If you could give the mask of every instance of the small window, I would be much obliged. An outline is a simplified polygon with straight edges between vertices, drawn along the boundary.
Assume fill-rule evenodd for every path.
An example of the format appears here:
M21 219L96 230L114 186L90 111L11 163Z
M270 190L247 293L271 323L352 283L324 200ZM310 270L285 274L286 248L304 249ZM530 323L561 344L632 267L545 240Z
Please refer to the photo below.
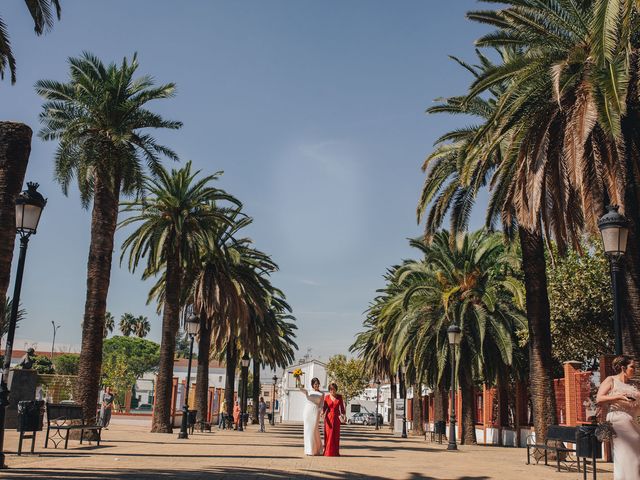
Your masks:
M219 383L222 383L222 376L219 376Z
M269 397L270 395L268 391L263 393L263 397Z
M351 413L359 413L361 410L361 405L357 404L352 404L350 410L351 408Z

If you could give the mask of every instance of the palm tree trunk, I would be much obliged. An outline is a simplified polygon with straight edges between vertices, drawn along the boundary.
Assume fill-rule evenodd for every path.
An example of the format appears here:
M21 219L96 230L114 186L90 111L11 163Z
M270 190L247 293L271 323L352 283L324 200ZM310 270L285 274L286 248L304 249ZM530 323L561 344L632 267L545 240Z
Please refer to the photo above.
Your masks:
M434 394L434 416L433 421L445 421L447 408L446 405L447 392L443 385L441 384L436 387Z
M469 445L475 445L477 442L475 429L474 386L469 375L461 372L460 379L461 400L462 407L460 424L462 429L462 444Z
M411 386L413 391L412 414L412 431L414 435L425 435L424 426L423 403L423 399L421 390L421 386L415 384Z
M238 359L238 354L236 345L234 341L230 341L227 345L226 350L226 368L225 391L225 398L227 411L226 414L227 418L230 419L230 423L232 423L234 403L234 398L235 376Z
M0 122L0 225L3 225L0 229L0 318L4 318L5 299L7 290L10 282L11 266L16 233L15 222L15 200L22 188L31 148L32 131L27 125L11 122Z
M522 269L524 273L529 340L530 383L536 442L545 442L548 425L557 424L555 394L553 386L550 323L550 309L547 288L546 265L545 261L543 239L540 231L532 232L520 226L519 233L522 255Z
M151 433L170 433L174 430L171 420L173 377L175 354L176 335L179 328L181 273L179 257L175 254L167 254L165 297L163 315L160 356L157 379L156 394Z
M84 416L87 421L95 421L97 408L101 374L103 338L107 296L109 291L113 246L118 214L120 179L115 179L113 186L102 180L98 174L95 181L91 228L91 236L87 270L87 285L85 309L82 327L82 339L78 373L78 401L83 407Z
M201 314L200 319L200 328L198 342L198 364L196 380L195 399L197 412L197 422L206 421L208 412L209 368L209 364L211 340L211 321Z
M261 364L258 359L254 358L253 361L253 389L252 393L253 407L253 424L258 424L259 408L258 408L260 393L260 389L261 385L260 380Z

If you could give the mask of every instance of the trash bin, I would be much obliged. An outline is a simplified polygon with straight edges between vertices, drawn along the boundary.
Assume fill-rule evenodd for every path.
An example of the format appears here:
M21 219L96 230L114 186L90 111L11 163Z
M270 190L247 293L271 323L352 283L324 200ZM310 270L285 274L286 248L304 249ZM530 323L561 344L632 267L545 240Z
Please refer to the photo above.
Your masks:
M18 424L17 431L22 432L29 432L42 431L43 427L44 405L44 401L39 401L34 400L30 401L22 401L18 402Z
M601 442L599 442L595 436L596 425L585 425L578 427L576 438L576 456L585 458L598 459L602 458L602 449Z

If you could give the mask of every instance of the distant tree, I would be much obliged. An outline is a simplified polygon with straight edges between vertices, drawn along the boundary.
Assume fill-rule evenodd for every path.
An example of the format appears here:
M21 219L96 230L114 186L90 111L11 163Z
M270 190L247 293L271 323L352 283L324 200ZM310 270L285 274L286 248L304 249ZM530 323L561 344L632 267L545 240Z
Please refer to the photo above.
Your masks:
M128 366L128 370L134 373L136 378L140 378L144 373L153 371L157 368L159 361L159 352L160 346L156 343L148 340L135 337L117 336L104 340L103 353L103 361L112 357L124 356Z
M59 355L54 359L55 373L59 375L77 375L78 371L79 362L80 354L67 353L65 354Z
M331 380L338 385L338 393L344 397L345 404L351 399L361 394L368 384L368 381L363 373L364 369L364 365L363 360L351 358L347 360L345 355L340 354L331 357L327 365L327 372Z
M115 320L112 314L108 311L105 313L104 334L104 338L106 338L109 334L113 332L115 327Z
M134 332L136 318L130 313L124 313L121 317L119 325L119 329L124 336L129 336Z
M135 384L137 379L134 366L123 352L113 352L103 357L103 369L102 380L104 385L111 387L114 391L115 396L118 404L123 406L126 392L131 390Z
M146 337L150 330L150 323L147 317L140 315L134 319L133 324L133 332L137 337L142 338Z

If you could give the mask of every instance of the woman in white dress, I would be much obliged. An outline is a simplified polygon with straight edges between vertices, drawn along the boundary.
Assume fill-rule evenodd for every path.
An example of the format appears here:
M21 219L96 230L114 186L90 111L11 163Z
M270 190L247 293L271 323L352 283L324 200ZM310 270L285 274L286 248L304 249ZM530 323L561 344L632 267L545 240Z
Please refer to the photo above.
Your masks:
M634 360L630 356L622 355L614 359L613 364L614 375L607 377L602 383L597 394L597 404L608 407L607 421L612 423L615 434L612 440L613 444L614 468L614 480L640 480L640 425L637 420L640 410L640 392L636 386L630 382L635 375L636 365Z
M306 400L303 413L304 429L304 451L305 455L322 455L322 447L321 438L319 430L319 419L324 399L324 395L319 391L320 387L320 383L318 378L312 378L311 383L312 391L310 392L303 388L300 390L306 395Z

